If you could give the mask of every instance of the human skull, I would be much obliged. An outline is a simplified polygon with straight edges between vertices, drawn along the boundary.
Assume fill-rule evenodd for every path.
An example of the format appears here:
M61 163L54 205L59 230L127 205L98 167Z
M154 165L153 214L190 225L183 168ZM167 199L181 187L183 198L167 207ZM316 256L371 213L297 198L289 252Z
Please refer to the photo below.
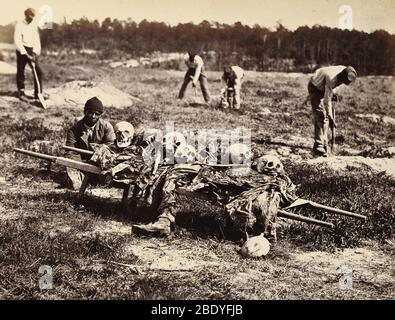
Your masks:
M268 240L261 234L262 235L255 236L248 239L243 245L240 252L241 252L242 256L246 257L255 258L261 257L267 255L270 249L270 244Z
M173 131L175 132L170 132L165 135L163 139L164 148L168 154L174 154L175 150L182 144L186 144L186 140L184 136L184 135L179 132Z
M251 151L249 146L245 144L237 143L233 144L231 144L226 150L221 160L226 162L227 161L234 164L244 164L248 163L251 159Z
M134 128L132 124L128 122L124 121L120 121L122 122L118 122L114 127L114 129L116 136L116 140L115 142L117 147L122 148L128 147L131 143L134 135Z
M278 157L274 155L270 154L266 155L264 155L257 159L256 162L256 169L259 173L274 174L278 174L282 172L283 172L283 165Z
M179 163L183 163L183 164L187 163L189 164L195 162L196 158L197 155L196 150L192 145L186 144L181 144L176 150L175 154L175 158L178 164Z

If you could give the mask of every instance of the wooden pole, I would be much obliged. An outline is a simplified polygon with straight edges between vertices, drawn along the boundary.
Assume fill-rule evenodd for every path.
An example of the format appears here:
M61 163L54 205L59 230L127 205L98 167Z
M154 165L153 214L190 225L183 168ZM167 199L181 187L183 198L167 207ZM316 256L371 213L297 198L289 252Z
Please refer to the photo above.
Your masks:
M315 224L320 226L325 227L333 228L335 226L331 223L330 223L312 218L307 217L299 215L282 210L278 210L278 217L286 218L288 219L295 220L303 222Z

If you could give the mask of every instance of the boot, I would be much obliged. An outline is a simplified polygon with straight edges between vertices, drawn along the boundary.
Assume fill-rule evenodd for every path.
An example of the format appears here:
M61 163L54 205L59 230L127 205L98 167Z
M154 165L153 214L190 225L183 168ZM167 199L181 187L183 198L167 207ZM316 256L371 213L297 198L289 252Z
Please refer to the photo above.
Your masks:
M324 147L315 147L313 150L313 154L316 156L318 156L327 157L327 153Z
M169 219L164 217L160 217L156 222L147 224L145 225L132 225L132 233L146 235L152 235L167 236L170 234L171 230L171 223Z
M67 172L66 179L66 186L69 188L77 191L78 190L81 188L82 182L84 178L84 175L79 171L75 169L71 168L66 168L66 174Z
M18 97L20 101L27 102L28 104L29 100L24 91L25 90L20 90L18 93Z

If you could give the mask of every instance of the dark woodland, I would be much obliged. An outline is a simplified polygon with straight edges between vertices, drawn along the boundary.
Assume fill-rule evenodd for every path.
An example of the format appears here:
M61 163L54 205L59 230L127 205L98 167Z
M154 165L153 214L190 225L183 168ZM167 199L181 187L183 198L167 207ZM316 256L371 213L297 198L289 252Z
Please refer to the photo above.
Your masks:
M100 59L111 59L122 58L126 54L132 57L139 57L156 52L181 52L192 49L200 53L204 57L209 70L219 70L224 62L233 63L250 70L265 71L310 72L320 66L334 64L353 65L361 75L393 75L395 70L395 35L383 30L379 30L369 33L353 30L352 31L326 27L317 25L312 27L302 26L293 31L289 30L279 22L273 31L260 25L248 26L238 22L232 25L204 21L199 24L186 23L173 26L160 22L150 22L146 20L137 23L132 20L123 21L107 18L101 23L83 18L74 21L54 24L52 29L41 30L41 38L44 49L50 50L91 49L98 50ZM13 43L13 24L0 27L0 42ZM180 65L176 64L162 66L177 69Z

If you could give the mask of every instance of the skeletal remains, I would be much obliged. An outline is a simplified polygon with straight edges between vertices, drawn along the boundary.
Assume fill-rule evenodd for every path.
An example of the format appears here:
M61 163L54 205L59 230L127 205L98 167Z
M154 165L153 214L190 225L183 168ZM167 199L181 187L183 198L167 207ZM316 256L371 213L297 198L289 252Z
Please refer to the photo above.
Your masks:
M235 164L246 164L250 162L252 154L249 146L245 144L237 143L233 144L231 144L226 150L224 153L224 157L222 158L222 162L223 161Z
M268 155L264 155L259 158L255 160L254 165L256 166L256 170L260 173L264 173L273 175L276 174L282 173L284 170L283 165L280 159L276 156L271 154L266 154Z
M114 130L116 135L116 139L115 143L118 148L124 148L129 147L131 143L134 135L134 129L133 125L128 122L124 121L120 121L122 122L118 122L114 127Z
M198 163L212 166L211 162L202 163L196 162L199 155L194 145L187 144L184 135L178 132L170 132L165 135L163 139L160 139L161 151L167 152L171 155L175 156L177 163L192 164ZM366 217L358 214L343 210L326 206L310 201L298 198L291 203L292 204L282 209L278 208L277 214L282 217L316 224L327 227L333 227L333 224L285 211L285 210L302 206L307 206L359 219L366 220ZM98 175L102 174L100 167L82 162L60 157L56 157L22 149L15 148L14 151L57 163L64 166L77 169L83 172ZM281 176L285 174L283 166L280 159L276 156L272 154L266 154L252 161L252 168L255 172L264 174L272 177ZM242 247L240 252L243 256L254 257L259 257L264 256L270 251L270 244L266 238L262 235L249 238ZM230 163L249 163L252 159L252 153L249 145L240 143L231 144L221 155L221 158L228 158ZM115 145L119 148L125 148L131 145L134 134L134 126L127 122L123 121L118 123L114 126L116 137ZM78 149L70 146L63 147L83 154L89 154L94 155L92 151ZM156 141L153 137L157 137L156 133L145 134L150 144ZM152 172L152 177L155 177L156 171L155 166ZM242 193L252 192L256 189L251 189ZM256 187L260 190L263 186ZM215 150L221 150L221 146ZM164 161L162 164L169 164Z
M175 159L177 163L184 164L188 163L189 164L194 163L196 159L197 154L194 146L193 146L189 144L180 144L176 150L175 155Z
M241 254L246 257L255 257L253 258L259 257L266 256L268 253L270 249L270 243L261 233L260 235L248 238L244 243L240 251Z

